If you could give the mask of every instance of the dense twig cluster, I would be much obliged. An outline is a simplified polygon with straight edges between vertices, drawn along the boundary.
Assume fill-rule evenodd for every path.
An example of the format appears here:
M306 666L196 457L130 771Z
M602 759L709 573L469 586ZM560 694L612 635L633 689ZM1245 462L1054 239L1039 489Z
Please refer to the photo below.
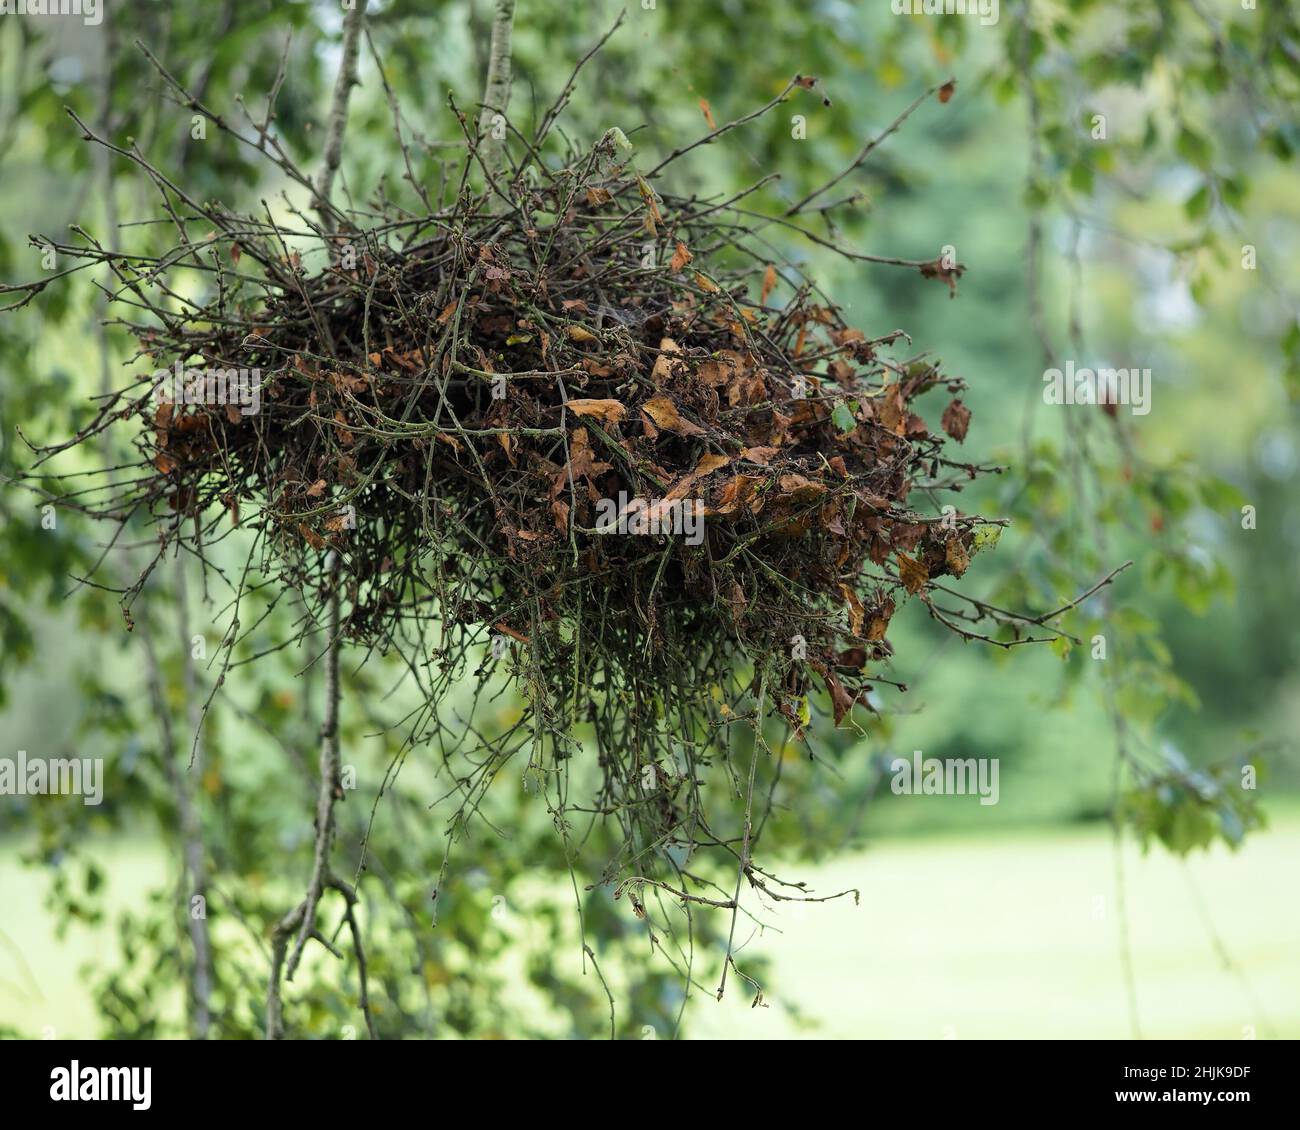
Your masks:
M826 690L836 725L862 706L890 655L889 620L909 594L951 627L1005 614L973 601L965 615L933 604L935 579L961 575L993 525L940 502L987 468L952 458L970 420L956 380L923 356L896 356L911 338L856 329L766 236L815 233L799 224L821 190L771 217L749 204L768 180L728 200L676 195L662 187L669 164L814 84L797 77L766 107L680 148L644 175L618 128L584 149L552 135L573 80L527 138L484 112L484 128L512 130L487 160L471 117L451 106L464 134L464 156L435 189L408 176L422 206L413 211L384 198L340 211L277 145L267 116L245 134L183 89L155 62L181 102L268 156L311 197L310 208L247 215L193 199L133 147L84 133L142 168L158 187L176 241L153 255L108 249L88 236L56 249L82 266L107 264L143 370L71 442L38 451L41 462L129 417L138 420L134 464L62 498L94 515L157 525L161 554L179 547L210 563L213 545L238 529L255 535L236 593L225 663L250 631L238 623L238 600L257 584L295 590L317 611L301 632L328 634L334 600L341 638L400 655L424 697L395 762L427 740L466 758L452 791L471 815L502 764L522 750L544 786L566 843L577 812L620 824L625 848L603 873L643 913L645 891L736 910L741 878L779 898L752 860L753 780L765 719L780 714L798 737L810 726L810 694ZM480 690L498 667L510 674L529 705L503 734L449 711L445 692L473 666ZM710 763L731 769L735 725L753 735L748 780L732 774L746 814L735 830L715 829L704 801ZM703 845L738 860L737 891L706 898L688 860ZM566 768L589 734L603 784L586 804L569 797ZM880 259L953 284L959 265ZM291 965L312 927L312 903L282 937L298 933ZM837 183L922 102L919 98L831 184ZM254 400L233 397L238 370L251 375ZM923 419L916 402L929 390L946 393ZM321 864L312 891L342 882ZM128 611L150 569L122 597ZM49 280L16 290L28 302Z

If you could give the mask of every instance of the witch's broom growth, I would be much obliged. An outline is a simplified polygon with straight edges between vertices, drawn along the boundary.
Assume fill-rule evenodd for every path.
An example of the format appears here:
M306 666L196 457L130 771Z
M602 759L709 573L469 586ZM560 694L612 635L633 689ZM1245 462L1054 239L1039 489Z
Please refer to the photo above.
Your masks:
M426 744L442 750L462 801L451 831L458 836L499 770L518 754L540 781L565 844L580 842L583 822L613 821L624 846L590 882L613 882L642 915L648 898L737 910L743 882L774 898L792 897L752 864L756 775L769 719L802 739L823 690L837 726L862 706L891 654L890 619L908 597L969 639L980 620L1011 627L1010 643L1042 625L937 586L960 575L998 526L941 501L989 468L953 456L970 422L957 379L923 357L897 356L906 334L857 329L797 266L776 256L764 232L815 235L802 218L935 90L926 91L824 188L770 217L753 205L769 179L725 201L675 195L664 186L670 165L815 85L796 76L774 100L639 171L618 128L587 148L557 144L555 128L579 70L526 137L508 120L499 67L490 78L478 127L451 102L465 148L436 193L417 183L418 211L385 201L342 210L331 199L365 4L349 17L323 172L313 180L289 158L264 122L243 133L150 60L186 105L272 160L308 197L289 222L197 201L143 157L80 124L88 138L143 169L158 187L174 239L151 254L108 250L89 237L56 250L83 265L109 264L122 317L139 342L140 378L105 401L92 423L66 444L37 450L37 465L115 425L135 427L136 472L61 500L95 517L153 524L162 556L181 547L208 565L212 547L238 529L249 540L232 607L255 587L296 589L318 613L301 631L324 642L331 703L323 730L315 862L308 895L275 929L269 1032L280 1034L279 977L298 963L325 890L340 891L359 951L355 889L329 866L338 770L338 647L342 640L398 655L426 705L405 726L395 763ZM479 691L495 668L512 678L527 705L516 723L496 731L447 713L446 693L473 669ZM952 281L962 269L953 263L843 254ZM567 772L576 758L599 769L595 794L575 801ZM500 4L491 57L508 62L510 2ZM227 394L238 371L256 374L257 410ZM700 853L734 867L735 887L718 890ZM180 397L158 398L159 370L183 372ZM250 632L230 633L220 680ZM720 824L713 808L739 795L743 811ZM147 582L152 565L121 596L126 613ZM46 282L7 288L29 302ZM200 296L185 299L185 276L201 278Z

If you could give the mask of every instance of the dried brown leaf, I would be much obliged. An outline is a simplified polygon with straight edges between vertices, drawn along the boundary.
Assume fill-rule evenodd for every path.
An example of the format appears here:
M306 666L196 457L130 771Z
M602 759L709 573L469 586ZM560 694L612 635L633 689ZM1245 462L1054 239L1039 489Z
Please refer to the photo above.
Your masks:
M860 599L850 586L840 583L839 590L849 608L850 626L852 633L856 636L862 635L864 625L865 613L863 605Z
M323 537L304 523L299 523L298 530L305 540L315 549L319 550L324 548L326 543Z
M897 552L899 577L908 593L914 594L924 589L930 578L929 573L924 564L920 561L912 558L901 552Z
M945 545L945 561L948 568L955 577L961 577L969 566L969 554L958 537L954 537Z
M670 398L661 394L650 399L641 406L644 412L649 415L659 429L673 432L680 435L690 436L704 434L704 429L681 416L676 406Z
M622 421L626 414L627 409L622 403L614 399L570 399L567 403L567 407L577 415L582 416L594 417L606 423L616 424Z
M942 427L947 434L961 443L966 437L972 412L958 399L954 399L944 411L941 421Z
M669 354L681 354L682 350L679 344L671 338L663 337L659 343L660 354L655 361L651 374L651 379L657 386L661 386L671 378L674 359Z

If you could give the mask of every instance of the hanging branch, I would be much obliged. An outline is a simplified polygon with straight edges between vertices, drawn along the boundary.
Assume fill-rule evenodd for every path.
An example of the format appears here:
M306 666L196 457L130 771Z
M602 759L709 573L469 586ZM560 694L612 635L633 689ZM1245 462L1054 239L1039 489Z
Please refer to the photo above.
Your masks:
M377 1039L369 1001L367 964L360 927L354 911L359 900L354 886L335 876L328 862L335 831L335 804L341 793L338 727L341 692L339 675L340 619L340 565L337 551L330 551L327 570L333 586L328 596L327 642L324 653L325 667L325 714L322 724L316 818L316 831L312 874L306 897L276 925L272 938L272 964L268 988L266 1037L274 1041L283 1037L282 978L292 981L307 941L313 938L337 957L338 951L316 926L318 904L326 888L340 892L345 902L344 919L350 930L358 968L360 1006L371 1038ZM292 954L288 954L289 938L296 936Z
M505 116L511 92L512 31L516 0L496 0L492 29L488 71L479 123L482 160L487 170L494 174L500 170L505 154L504 135L495 137L493 119L498 114Z
M288 961L287 980L292 980L308 937L315 926L316 909L329 877L329 855L334 833L334 804L341 791L339 776L338 720L340 696L339 668L340 626L339 559L337 551L331 551L327 569L334 586L328 598L327 642L325 652L324 718L320 730L319 782L315 822L316 832L313 871L293 952Z
M276 926L273 938L273 958L268 1000L267 1037L274 1040L283 1034L280 975L292 982L308 938L315 938L329 949L334 949L316 928L317 909L325 888L331 887L343 893L347 905L346 917L350 927L359 968L362 1008L371 1037L375 1036L369 1006L364 953L360 930L353 911L358 898L353 889L334 876L328 861L335 830L334 805L341 794L338 725L341 692L339 676L340 622L340 558L337 550L330 551L326 565L329 586L325 654L324 716L320 732L319 780L315 821L316 833L312 873L305 899ZM332 231L335 226L330 199L335 175L340 164L350 91L357 82L357 59L367 0L359 0L345 17L342 58L328 121L324 168L316 184L317 208L326 227ZM288 936L297 932L294 947L285 967Z

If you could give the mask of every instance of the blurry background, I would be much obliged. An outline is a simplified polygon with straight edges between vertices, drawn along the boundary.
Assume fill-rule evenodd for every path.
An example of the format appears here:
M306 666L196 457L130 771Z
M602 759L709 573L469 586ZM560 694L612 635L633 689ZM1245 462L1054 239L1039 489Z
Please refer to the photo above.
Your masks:
M772 215L844 165L928 86L956 78L952 101L926 103L835 194L861 197L815 222L821 237L879 255L929 259L950 246L967 269L956 289L892 268L848 262L790 232L787 244L853 323L875 336L899 327L970 384L966 457L1007 467L962 508L1014 520L961 586L999 605L1044 612L1064 605L1128 559L1136 564L1065 620L1084 649L963 644L910 605L894 620L894 680L862 735L814 727L815 763L792 745L761 853L821 893L857 887L862 899L761 911L739 958L767 1005L743 984L712 1000L720 958L702 925L696 995L683 1008L680 979L609 890L580 891L586 934L615 995L619 1036L1118 1037L1300 1037L1300 779L1293 741L1300 704L1297 258L1300 254L1300 36L1293 7L1279 3L1004 3L990 26L975 16L894 15L888 0L631 2L624 25L583 73L564 130L589 143L616 125L651 159L765 103L796 73L817 75L831 105L812 93L677 163L675 187L729 195L775 171L782 176L753 206ZM28 1035L185 1035L188 964L177 791L164 766L186 761L227 614L181 566L150 581L152 660L107 591L77 585L99 558L106 534L64 514L44 529L38 497L6 480L0 493L0 755L105 757L110 786L99 809L71 797L0 797L0 1031ZM43 256L28 234L68 240L70 223L126 246L159 211L147 181L84 144L64 105L120 141L128 137L197 195L248 208L286 188L274 169L216 135L193 137L190 111L166 97L136 37L219 112L261 111L291 29L277 127L295 153L314 155L339 54L337 3L157 3L108 4L99 27L68 18L0 17L0 281L39 278ZM606 1036L610 1002L584 959L565 856L540 802L504 770L490 793L492 823L458 845L441 883L447 839L435 758L409 760L375 821L373 901L366 902L377 1022L382 1035ZM258 1034L268 926L300 895L310 861L318 691L300 652L233 669L204 726L205 774L194 786L210 868L209 919L217 974L212 1035ZM31 464L16 427L36 442L70 436L131 354L86 275L56 280L28 307L0 315L0 470L10 477ZM467 108L481 97L490 3L390 1L369 6L372 40L429 178L456 135L446 92ZM526 124L545 108L623 5L519 2L511 115ZM395 746L382 661L349 673L343 760L358 770L338 843L352 854ZM390 113L368 45L352 105L343 178L353 196L405 193ZM918 748L928 756L1001 758L1000 802L890 794L887 763ZM1042 371L1071 359L1081 366L1150 367L1151 414L1042 404ZM291 1031L332 1038L359 1023L351 972L327 956L314 958L290 989ZM267 619L265 647L289 634L283 608Z

